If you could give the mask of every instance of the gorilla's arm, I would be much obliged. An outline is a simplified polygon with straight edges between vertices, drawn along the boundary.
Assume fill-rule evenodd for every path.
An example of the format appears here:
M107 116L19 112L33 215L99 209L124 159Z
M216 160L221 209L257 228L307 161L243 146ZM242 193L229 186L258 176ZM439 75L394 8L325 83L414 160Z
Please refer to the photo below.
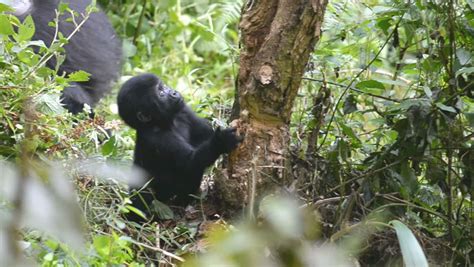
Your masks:
M84 110L84 104L88 104L91 108L93 101L90 95L80 84L76 83L71 83L67 88L66 86L62 92L61 101L65 108L73 114L76 114Z
M178 169L184 172L194 172L197 170L203 170L214 163L221 154L229 152L237 146L241 139L235 138L235 129L229 128L222 130L219 129L212 133L212 137L202 142L195 147L190 144L180 135L173 131L163 131L155 134L149 133L147 137L147 143L151 145L158 155L168 155Z
M180 112L175 120L175 126L174 124L175 129L189 129L190 141L191 145L200 144L208 140L213 137L214 131L209 121L205 119L198 117L186 104Z

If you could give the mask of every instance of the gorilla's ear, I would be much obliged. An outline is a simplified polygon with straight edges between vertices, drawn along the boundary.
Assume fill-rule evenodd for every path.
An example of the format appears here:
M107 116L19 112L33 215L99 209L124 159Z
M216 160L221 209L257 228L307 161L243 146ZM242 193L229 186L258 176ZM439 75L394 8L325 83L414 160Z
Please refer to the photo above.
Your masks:
M146 115L141 112L137 112L136 117L137 115L137 119L141 122L146 123L150 121L151 121L151 116Z

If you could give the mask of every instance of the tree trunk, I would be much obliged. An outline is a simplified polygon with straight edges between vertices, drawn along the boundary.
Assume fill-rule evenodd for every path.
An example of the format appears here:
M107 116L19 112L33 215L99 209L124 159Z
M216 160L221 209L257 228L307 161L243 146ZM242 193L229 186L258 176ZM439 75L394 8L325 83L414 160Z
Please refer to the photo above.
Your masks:
M216 179L217 194L222 205L227 209L233 210L248 206L252 211L254 205L265 194L289 182L285 176L286 161L290 135L289 128L293 103L297 94L308 59L320 37L320 30L328 0L249 0L243 7L240 25L242 46L241 51L236 100L233 117L239 119L233 122L245 137L244 141L240 147L229 156L228 176Z

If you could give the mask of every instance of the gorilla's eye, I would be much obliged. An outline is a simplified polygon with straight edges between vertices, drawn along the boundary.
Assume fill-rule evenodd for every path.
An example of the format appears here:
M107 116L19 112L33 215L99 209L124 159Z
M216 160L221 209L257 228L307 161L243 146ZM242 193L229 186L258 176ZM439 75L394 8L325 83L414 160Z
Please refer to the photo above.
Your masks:
M160 90L159 93L159 97L164 97L165 95L165 93L164 92Z

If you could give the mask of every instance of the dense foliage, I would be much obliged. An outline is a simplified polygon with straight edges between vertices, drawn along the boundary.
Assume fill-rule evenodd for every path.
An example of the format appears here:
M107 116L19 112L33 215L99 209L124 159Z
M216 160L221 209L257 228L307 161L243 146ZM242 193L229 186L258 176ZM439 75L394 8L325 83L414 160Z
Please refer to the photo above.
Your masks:
M470 1L454 1L418 0L408 4L403 1L330 1L323 26L323 38L315 49L293 112L291 152L287 171L297 182L286 187L300 202L280 200L262 204L262 214L257 224L248 223L237 229L215 214L211 197L207 198L205 190L192 210L172 209L158 203L156 208L163 221L139 226L124 220L121 213L134 212L123 186L117 182L121 166L85 174L81 171L84 164L71 161L88 159L97 162L116 162L131 165L134 142L133 132L118 120L115 102L116 89L128 76L152 71L185 96L188 103L203 117L211 119L214 125L225 125L233 100L234 82L238 64L238 24L241 1L211 0L143 0L99 1L123 40L124 56L123 77L110 97L99 105L92 120L85 113L74 116L63 111L58 100L60 89L69 82L87 79L87 74L79 72L64 78L45 67L44 62L53 55L60 59L68 36L61 36L49 47L40 42L30 40L34 31L32 20L27 19L22 23L6 12L7 6L0 4L0 159L18 165L0 164L4 175L0 180L0 242L11 243L20 219L26 227L22 232L21 253L44 266L68 265L141 265L152 262L179 263L182 255L209 250L204 256L186 262L193 266L215 263L257 266L279 262L287 265L306 264L319 254L338 255L348 250L351 260L366 264L401 266L401 253L406 264L410 258L403 251L415 251L423 258L413 235L419 240L431 264L469 266L472 262L474 153L474 4ZM79 206L46 205L48 201L39 202L45 221L27 217L35 212L23 201L23 220L19 212L11 212L4 218L12 204L5 201L16 189L7 183L24 176L33 181L49 181L43 185L55 204L59 199L66 198L54 184L69 176L78 194ZM74 221L80 208L85 215L86 240L78 250L72 243L78 240L73 226L50 229ZM331 246L315 247L317 241L339 245L337 249ZM70 171L57 171L53 160ZM210 179L219 173L218 167L207 174ZM33 195L42 195L43 189L36 188ZM5 251L0 247L0 258L6 259ZM60 230L73 232L65 236ZM75 202L75 194L68 196Z
M294 114L295 141L295 151L313 168L319 166L320 170L309 175L303 191L311 198L338 196L346 196L348 200L338 207L337 224L342 225L353 216L363 218L367 212L390 210L390 216L400 217L427 233L429 237L436 237L451 242L455 260L466 261L472 251L471 228L473 217L471 202L474 164L473 135L474 88L473 79L473 5L467 2L439 1L417 1L412 4L395 1L388 5L372 1L363 8L358 4L350 2L333 2L326 17L324 38L315 53L313 64L306 77L309 83Z

